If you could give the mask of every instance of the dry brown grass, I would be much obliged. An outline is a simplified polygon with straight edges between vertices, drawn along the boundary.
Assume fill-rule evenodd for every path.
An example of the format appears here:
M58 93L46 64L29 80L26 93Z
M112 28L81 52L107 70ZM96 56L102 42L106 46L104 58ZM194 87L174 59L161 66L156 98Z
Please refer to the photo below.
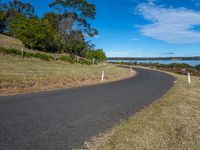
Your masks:
M21 50L21 49L23 45L22 41L20 41L20 40L10 36L5 35L0 33L0 47L7 48L11 48ZM54 56L54 54L52 53L45 52L37 50L33 50L26 48L24 48L24 51L34 53L43 53L48 54Z
M21 41L13 37L2 34L0 34L0 47L8 48L12 48L21 49L21 48L23 44Z
M104 66L100 65L90 65L70 64L63 62L56 61L52 61L48 62L35 59L27 59L21 60L20 58L12 56L0 54L0 66L1 70L0 75L0 95L9 95L30 92L42 91L52 89L73 87L78 86L92 84L101 83L101 75L102 71L105 71L105 82L107 82L127 78L133 75L129 69L120 68L113 65L108 64Z
M102 136L93 138L90 142L85 144L85 149L98 150L163 150L200 150L200 78L196 77L192 77L192 83L190 86L187 82L187 78L181 75L173 74L177 79L177 83L166 95L149 106L142 111L131 117L126 121L114 126L111 131L102 135Z

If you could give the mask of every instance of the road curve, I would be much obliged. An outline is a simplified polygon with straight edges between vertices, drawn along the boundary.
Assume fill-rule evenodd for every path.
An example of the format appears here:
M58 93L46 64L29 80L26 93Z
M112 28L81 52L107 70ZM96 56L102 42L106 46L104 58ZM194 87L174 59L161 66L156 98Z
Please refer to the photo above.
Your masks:
M159 72L136 68L134 69L138 72L136 76L126 80L105 84L76 88L44 92L33 94L29 94L18 96L0 97L0 150L64 150L71 149L75 147L79 147L92 136L97 135L112 127L113 124L117 123L122 119L126 119L135 112L159 98L168 90L173 86L173 82L175 79L171 76L167 74Z

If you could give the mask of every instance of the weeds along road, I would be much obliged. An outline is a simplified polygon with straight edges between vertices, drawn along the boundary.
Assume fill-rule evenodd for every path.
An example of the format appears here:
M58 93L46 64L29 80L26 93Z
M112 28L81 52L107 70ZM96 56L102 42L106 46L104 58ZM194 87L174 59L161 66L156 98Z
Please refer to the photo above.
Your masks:
M159 98L168 90L173 86L173 82L175 79L171 76L164 73L148 70L136 68L137 74L135 77L121 81L105 84L69 89L37 93L38 94L29 94L18 96L0 97L0 150L65 150L79 147L92 136L98 135L100 133L104 132L122 119L126 119L135 112Z

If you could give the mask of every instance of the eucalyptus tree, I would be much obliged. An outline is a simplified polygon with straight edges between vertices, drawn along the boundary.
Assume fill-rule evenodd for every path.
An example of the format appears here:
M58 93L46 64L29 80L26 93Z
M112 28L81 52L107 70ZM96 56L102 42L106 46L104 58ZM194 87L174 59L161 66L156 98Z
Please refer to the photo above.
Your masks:
M7 5L1 2L3 1L0 0L0 32L3 32L6 28L6 19L5 10L7 6L5 6Z
M25 17L29 18L33 18L35 15L35 10L33 6L29 3L24 3L18 0L12 0L14 1L10 1L8 2L7 17L13 17L13 15L18 14L20 14L24 16Z
M59 16L59 31L64 38L67 43L71 38L76 41L82 41L84 36L88 36L92 37L98 34L97 30L91 27L89 20L93 20L95 19L96 11L95 5L93 4L88 3L86 0L55 0L54 2L50 4L50 7L54 8Z
M31 18L35 17L35 11L33 6L29 3L24 3L18 0L11 0L6 3L6 4L1 2L1 0L0 1L0 31L3 32L8 31L8 27L10 23L14 20L15 16L20 14L21 15L22 15L27 18Z
M52 27L57 31L59 31L59 16L53 12L49 12L45 13L43 18L44 20L48 20Z

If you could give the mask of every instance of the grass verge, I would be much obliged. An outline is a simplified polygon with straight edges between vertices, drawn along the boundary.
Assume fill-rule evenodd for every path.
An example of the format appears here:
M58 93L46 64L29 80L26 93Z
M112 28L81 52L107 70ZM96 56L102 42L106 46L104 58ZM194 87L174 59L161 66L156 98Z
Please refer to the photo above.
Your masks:
M85 85L92 84L101 83L101 75L102 71L105 71L105 82L107 82L127 78L133 75L129 69L121 68L109 64L105 65L92 65L70 64L65 62L59 61L44 61L37 59L31 58L25 59L27 58L22 59L16 56L8 55L4 55L0 54L0 66L1 70L0 75L0 95L10 95L31 92L43 91L51 89L65 88Z
M120 124L116 125L107 133L103 134L99 137L91 138L93 139L85 144L85 149L98 150L164 150L181 150L185 149L190 150L200 150L200 77L192 77L192 85L188 85L186 76L174 74L170 73L177 78L177 82L173 88L164 96L140 112L137 113L126 121L121 122Z

